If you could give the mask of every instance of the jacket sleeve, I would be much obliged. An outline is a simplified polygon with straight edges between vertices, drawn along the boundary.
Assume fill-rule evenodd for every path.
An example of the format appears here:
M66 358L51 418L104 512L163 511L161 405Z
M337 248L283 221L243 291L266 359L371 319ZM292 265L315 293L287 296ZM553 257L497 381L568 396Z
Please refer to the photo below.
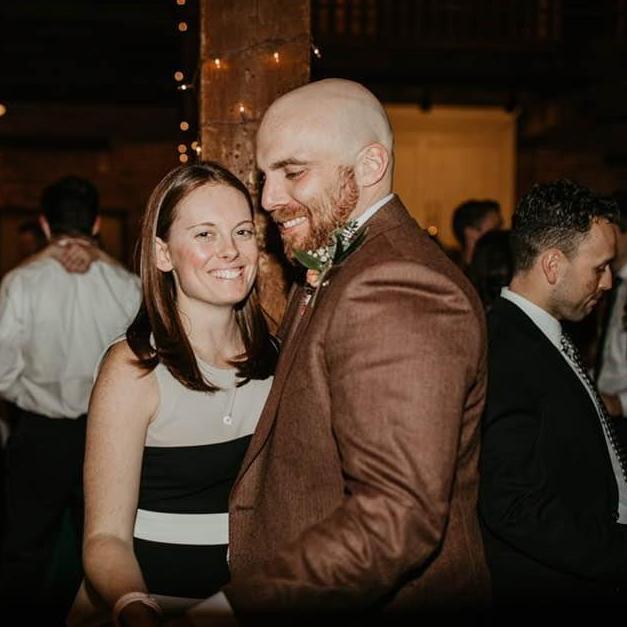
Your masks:
M346 288L329 324L325 344L333 433L337 443L345 484L345 497L341 505L325 519L305 530L300 536L261 567L258 586L247 580L247 608L295 610L352 608L369 605L391 592L410 570L424 568L439 550L447 523L457 464L464 409L469 389L484 377L485 346L482 312L473 309L465 293L450 279L414 262L394 260L363 271ZM230 597L237 608L237 594Z

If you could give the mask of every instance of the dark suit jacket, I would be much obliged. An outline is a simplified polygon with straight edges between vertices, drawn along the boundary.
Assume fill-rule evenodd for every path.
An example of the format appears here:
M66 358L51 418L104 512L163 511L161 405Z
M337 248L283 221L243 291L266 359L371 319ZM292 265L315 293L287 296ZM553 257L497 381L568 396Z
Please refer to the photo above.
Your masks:
M484 316L478 298L463 275L394 198L369 221L366 241L342 264L333 269L300 320L297 312L301 289L295 292L286 313L286 325L299 324L284 345L271 391L230 500L230 564L233 580L226 593L237 611L265 609L288 611L362 609L377 605L402 609L482 604L489 588L477 513L479 422L485 394L486 352Z
M487 556L497 602L564 600L592 600L610 595L627 576L627 526L616 524L618 496L616 483L597 411L586 389L559 351L525 313L513 303L499 297L488 317L489 357L488 393L483 421L483 436L481 457L480 510Z

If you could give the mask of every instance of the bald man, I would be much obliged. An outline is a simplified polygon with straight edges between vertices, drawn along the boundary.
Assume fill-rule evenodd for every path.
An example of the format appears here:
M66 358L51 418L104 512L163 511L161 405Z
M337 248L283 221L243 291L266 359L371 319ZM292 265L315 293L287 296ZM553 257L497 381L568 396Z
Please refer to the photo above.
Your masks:
M393 134L381 103L363 86L346 80L328 79L298 88L275 101L265 114L257 135L257 163L264 176L262 204L279 227L288 258L306 262L308 284L294 286L280 333L283 346L274 385L231 495L229 560L233 579L224 592L237 615L257 616L256 612L275 611L299 617L308 612L397 610L413 612L481 608L487 600L488 581L476 511L478 477L479 425L486 385L486 354L484 321L480 302L465 277L416 223L392 190Z

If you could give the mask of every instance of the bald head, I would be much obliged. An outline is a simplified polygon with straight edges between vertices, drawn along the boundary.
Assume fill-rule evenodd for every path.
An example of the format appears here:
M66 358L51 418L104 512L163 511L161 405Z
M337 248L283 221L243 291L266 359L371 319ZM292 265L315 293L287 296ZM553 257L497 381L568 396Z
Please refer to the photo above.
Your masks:
M317 135L319 146L329 153L325 156L349 165L361 149L370 144L379 143L391 154L393 149L393 137L388 118L379 100L361 84L343 79L324 79L298 88L277 99L269 108L264 116L259 131L260 136L268 135L287 130L296 134L300 141L310 141L312 133Z

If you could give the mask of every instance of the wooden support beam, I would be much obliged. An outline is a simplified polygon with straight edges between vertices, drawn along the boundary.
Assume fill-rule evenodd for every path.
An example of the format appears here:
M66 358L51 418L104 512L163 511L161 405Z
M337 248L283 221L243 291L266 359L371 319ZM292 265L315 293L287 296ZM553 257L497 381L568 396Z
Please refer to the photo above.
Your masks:
M290 90L308 82L310 67L310 0L201 0L200 28L201 34L199 119L202 158L220 161L242 179L256 199L259 192L255 161L255 136L261 117L273 100ZM269 227L265 214L258 212L261 233L262 257L259 282L262 302L274 319L280 319L284 308L286 287L282 267L267 242L275 240L266 233Z

